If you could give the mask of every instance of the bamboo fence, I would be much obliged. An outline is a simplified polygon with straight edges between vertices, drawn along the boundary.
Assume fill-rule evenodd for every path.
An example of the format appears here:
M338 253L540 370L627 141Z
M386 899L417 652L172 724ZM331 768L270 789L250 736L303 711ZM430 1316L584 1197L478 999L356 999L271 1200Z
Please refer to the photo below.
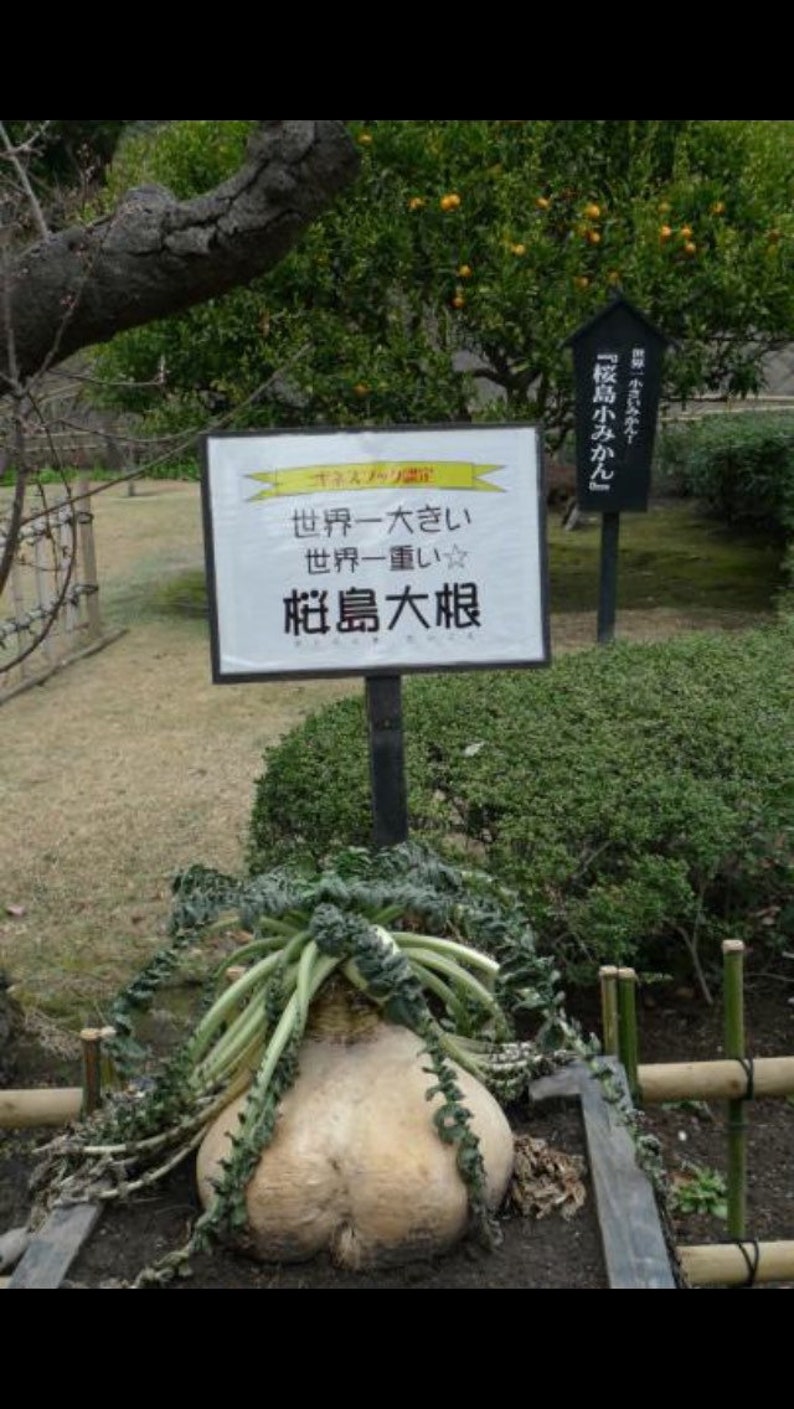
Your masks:
M33 685L42 683L51 673L103 642L104 634L100 611L95 547L89 482L85 478L76 482L73 493L65 497L59 485L53 497L57 501L49 506L43 491L39 491L40 504L27 519L19 535L18 546L6 589L0 600L0 704ZM0 529L0 552L4 546Z
M600 972L602 1022L605 1054L618 1056L625 1069L630 1093L641 1105L680 1100L725 1100L727 1120L727 1145L728 1243L677 1247L677 1253L689 1286L744 1286L781 1281L794 1282L794 1241L761 1243L746 1234L747 1151L747 1107L754 1099L794 1096L794 1057L748 1058L745 1047L743 978L744 943L729 939L722 944L725 999L725 1061L642 1065L638 1060L637 1020L634 1000L635 970L606 965Z

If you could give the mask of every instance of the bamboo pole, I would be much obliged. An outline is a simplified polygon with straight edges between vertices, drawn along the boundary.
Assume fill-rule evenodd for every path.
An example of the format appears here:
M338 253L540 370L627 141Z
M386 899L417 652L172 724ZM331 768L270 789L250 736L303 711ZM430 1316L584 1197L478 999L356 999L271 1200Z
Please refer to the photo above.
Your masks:
M692 1287L713 1285L736 1286L747 1284L750 1280L759 1283L794 1280L794 1240L764 1243L744 1242L745 1253L736 1243L707 1245L679 1246L677 1251L686 1280ZM755 1272L751 1279L750 1270L754 1266Z
M82 1087L70 1088L48 1088L24 1090L0 1089L0 1129L15 1129L59 1126L68 1124L79 1117L83 1100Z
M747 1145L747 1101L741 1098L728 1100L727 1230L730 1237L737 1239L744 1238L746 1231ZM725 1016L725 1053L728 1058L745 1059L743 976L744 944L738 940L725 940L722 946L724 968Z
M47 600L46 567L44 549L45 540L37 533L33 545L37 604L46 616L47 610ZM50 665L53 659L53 643L51 639L51 632L46 634L40 648L45 665Z
M69 562L73 555L75 559L72 568L72 588L77 582L78 578L76 557L78 540L76 526L68 505L64 505L54 513L54 561L55 565L53 602L57 599L64 585L64 579L69 570ZM52 634L57 632L60 638L60 652L67 655L71 647L70 638L74 635L77 613L72 599L71 589L67 592L58 612Z
M631 968L617 968L618 1030L619 1055L626 1072L629 1089L632 1099L636 1101L638 1094L638 1047L636 1005L636 971Z
M97 569L90 494L90 482L87 477L81 477L77 482L79 535L82 581L91 589L84 598L86 611L89 643L101 638L102 630L99 603Z
M617 1057L619 1053L618 1030L618 1007L617 984L618 968L613 965L603 967L599 970L603 1045L605 1056Z
M19 561L15 558L11 565L10 582L13 605L14 617L17 622L21 622L25 615L25 607L24 596L21 581L21 573ZM28 673L29 664L27 658L19 663L18 670L20 678L24 678Z
M644 1105L679 1100L740 1100L747 1092L747 1075L736 1060L718 1060L709 1062L699 1062L639 1065L638 1070L639 1094ZM794 1094L794 1057L755 1058L753 1088L755 1097L782 1097Z
M115 1029L111 1027L83 1029L80 1034L82 1049L83 1079L83 1098L81 1114L85 1117L93 1114L100 1104L102 1091L101 1049L103 1040L115 1036Z

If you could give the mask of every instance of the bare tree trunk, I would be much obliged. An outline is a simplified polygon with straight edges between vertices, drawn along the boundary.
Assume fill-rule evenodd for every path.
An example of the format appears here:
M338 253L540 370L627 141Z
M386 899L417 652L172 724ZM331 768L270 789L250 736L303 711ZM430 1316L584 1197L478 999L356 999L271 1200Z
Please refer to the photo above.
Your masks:
M110 339L116 332L167 316L246 283L278 263L310 223L354 177L358 169L357 152L341 121L261 121L249 142L246 162L228 181L196 199L180 203L161 187L143 187L128 193L112 217L51 235L11 258L6 267L0 301L0 395L80 349Z

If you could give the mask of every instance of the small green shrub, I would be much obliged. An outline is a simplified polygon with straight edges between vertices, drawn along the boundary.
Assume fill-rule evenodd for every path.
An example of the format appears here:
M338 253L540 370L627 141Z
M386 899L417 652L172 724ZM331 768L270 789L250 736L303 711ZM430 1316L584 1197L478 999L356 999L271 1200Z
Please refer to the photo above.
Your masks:
M702 1214L710 1215L723 1221L727 1220L728 1212L726 1181L720 1173L707 1167L685 1162L681 1172L675 1180L670 1201L672 1210L684 1216Z
M411 832L452 855L472 855L519 892L537 930L540 946L564 966L569 981L589 980L600 963L621 962L682 970L685 963L709 969L725 936L781 943L794 932L794 907L790 902L794 824L794 752L791 747L794 623L733 635L695 635L652 646L625 645L568 656L546 672L463 673L410 678L403 689ZM250 866L256 872L288 857L318 858L339 844L366 844L371 833L367 733L362 701L351 697L307 720L266 756L266 771L258 783L250 837Z
M676 492L698 498L728 524L762 527L786 539L794 534L794 415L782 413L746 413L713 414L689 423L668 427L658 439L657 462L662 483Z

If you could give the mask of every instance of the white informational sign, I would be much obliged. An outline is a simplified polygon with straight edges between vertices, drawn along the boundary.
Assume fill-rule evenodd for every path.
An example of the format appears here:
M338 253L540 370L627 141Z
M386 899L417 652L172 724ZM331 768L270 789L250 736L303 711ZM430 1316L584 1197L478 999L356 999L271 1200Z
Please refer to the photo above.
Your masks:
M210 603L214 680L229 683L269 677L388 673L459 668L541 665L549 660L544 503L539 432L528 426L464 426L445 429L397 429L283 434L210 434L204 437L203 498Z

